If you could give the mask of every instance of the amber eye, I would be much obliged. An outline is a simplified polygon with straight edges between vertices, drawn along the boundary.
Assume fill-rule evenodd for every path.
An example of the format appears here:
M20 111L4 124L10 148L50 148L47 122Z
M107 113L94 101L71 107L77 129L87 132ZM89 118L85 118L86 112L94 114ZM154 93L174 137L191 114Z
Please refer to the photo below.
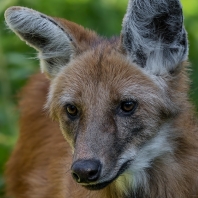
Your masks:
M120 107L123 112L129 114L133 113L137 105L138 104L134 101L124 101L122 102Z
M76 106L69 104L67 105L66 106L66 111L68 115L72 117L76 117L78 114L78 110Z

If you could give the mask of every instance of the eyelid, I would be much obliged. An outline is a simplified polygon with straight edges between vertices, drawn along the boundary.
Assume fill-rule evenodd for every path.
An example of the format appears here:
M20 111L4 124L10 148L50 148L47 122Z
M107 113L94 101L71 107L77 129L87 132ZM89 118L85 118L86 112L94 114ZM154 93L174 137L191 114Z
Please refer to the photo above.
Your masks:
M116 110L118 115L121 116L125 116L123 117L127 116L130 116L134 114L138 106L138 102L136 100L130 99L129 98L125 100L121 100L117 108L117 110ZM124 112L121 108L121 106L123 102L134 102L135 104L133 105L135 105L133 109L131 110L133 111L128 112Z
M122 102L127 101L135 101L136 103L137 99L132 96L128 95L123 95L120 99L121 102L124 101Z
M73 102L69 103L66 103L64 106L64 111L68 118L73 121L77 119L80 115L80 110L77 105ZM67 107L70 106L70 105L75 107L77 110L77 115L73 116L67 111Z

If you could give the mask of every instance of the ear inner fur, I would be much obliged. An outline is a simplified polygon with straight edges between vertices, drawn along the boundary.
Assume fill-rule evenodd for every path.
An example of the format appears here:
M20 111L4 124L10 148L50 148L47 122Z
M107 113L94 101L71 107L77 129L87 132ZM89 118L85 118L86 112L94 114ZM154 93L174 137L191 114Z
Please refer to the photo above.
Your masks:
M176 65L178 65L183 61L187 59L188 52L188 48L186 32L183 23L182 9L179 0L160 0L156 1L146 0L130 0L129 3L127 12L123 21L122 38L122 44L128 55L132 61L137 63L140 67L145 68L145 70L153 74L162 75L174 70Z
M39 55L38 56L41 61L41 70L51 77L55 77L61 68L68 64L73 57L81 50L84 48L79 42L79 38L75 38L75 33L78 37L81 31L83 35L90 34L93 38L96 38L96 34L87 31L82 27L70 22L65 21L65 22L61 24L61 19L49 17L43 14L33 10L27 8L19 7L13 7L8 9L5 13L6 22L11 29L23 40L27 42L27 44L39 51ZM71 30L75 29L76 33Z

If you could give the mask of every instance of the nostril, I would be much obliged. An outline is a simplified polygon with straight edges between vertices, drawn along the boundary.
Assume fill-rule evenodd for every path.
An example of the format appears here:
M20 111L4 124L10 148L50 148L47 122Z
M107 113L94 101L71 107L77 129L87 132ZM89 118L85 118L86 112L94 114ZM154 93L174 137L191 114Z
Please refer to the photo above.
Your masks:
M80 178L76 173L72 172L72 175L76 182L80 183Z
M89 173L89 178L95 177L97 174L98 170L90 170Z
M100 173L100 168L96 170L90 170L88 173L88 179L89 181L93 181L97 180Z
M92 159L88 160L79 160L73 163L73 164L71 168L72 172L72 175L75 181L79 183L87 183L95 181L99 178L101 170L101 163L97 160Z

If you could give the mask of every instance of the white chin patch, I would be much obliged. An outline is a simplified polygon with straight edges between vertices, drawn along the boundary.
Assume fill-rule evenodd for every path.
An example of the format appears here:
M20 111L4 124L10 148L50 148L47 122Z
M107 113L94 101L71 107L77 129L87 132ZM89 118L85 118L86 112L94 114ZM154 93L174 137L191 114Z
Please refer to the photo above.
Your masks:
M115 182L116 186L121 192L126 193L132 190L133 189L134 193L137 188L137 187L141 187L146 190L149 190L148 185L148 179L146 169L148 168L152 168L152 164L151 163L154 159L162 157L162 159L165 155L170 154L174 151L174 147L171 143L170 138L171 140L171 134L169 134L169 131L173 131L174 130L170 130L169 124L164 124L161 128L157 135L152 139L147 142L139 151L137 151L135 157L134 154L134 149L129 150L122 156L122 160L131 159L132 161L131 165L130 166Z

